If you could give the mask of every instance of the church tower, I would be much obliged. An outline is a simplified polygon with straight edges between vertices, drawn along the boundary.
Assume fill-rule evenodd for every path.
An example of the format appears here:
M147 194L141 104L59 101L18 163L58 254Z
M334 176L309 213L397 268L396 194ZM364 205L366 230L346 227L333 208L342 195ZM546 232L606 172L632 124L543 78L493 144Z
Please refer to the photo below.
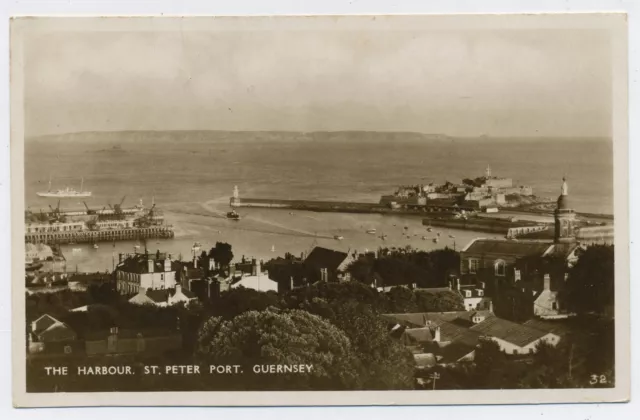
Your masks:
M574 229L576 214L570 202L568 194L568 186L565 178L563 178L563 183L561 189L561 193L557 201L557 207L554 214L555 218L555 243L564 242L571 242L575 241L575 229Z

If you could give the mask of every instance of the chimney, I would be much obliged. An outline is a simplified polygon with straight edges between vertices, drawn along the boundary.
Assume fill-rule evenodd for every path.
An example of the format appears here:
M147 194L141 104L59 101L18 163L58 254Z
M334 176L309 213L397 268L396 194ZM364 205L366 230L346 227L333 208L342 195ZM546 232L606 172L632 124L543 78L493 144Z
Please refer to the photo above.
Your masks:
M292 275L290 278L290 290L294 290L294 280Z
M148 264L148 271L149 273L153 273L154 271L154 260L152 258L148 258L147 262Z
M449 280L448 285L449 289L452 290L453 288L452 280Z
M194 255L193 260L194 268L198 268L198 259L196 255L195 256L195 252Z
M170 272L171 270L171 263L170 256L167 254L164 261L164 271L166 272Z
M494 310L493 308L493 304L492 300L489 300L489 309L488 309L492 314Z
M545 273L543 283L543 288L545 291L549 291L550 289L550 275Z
M255 258L251 260L252 266L252 274L253 276L257 276L258 274L257 269L258 271L257 262Z
M484 290L486 285L485 282L480 282L480 287L483 291Z
M181 284L177 283L175 286L175 295L176 295L182 292L182 288Z
M209 261L209 270L211 271L215 270L215 263L213 259L214 258L210 258L208 259Z
M441 335L440 326L436 326L433 330L433 341L438 342L442 341L441 340Z
M460 290L460 280L461 279L457 278L455 280L456 286L456 288L459 292Z
M119 255L119 263L122 263L123 259L123 254L121 253L117 254Z

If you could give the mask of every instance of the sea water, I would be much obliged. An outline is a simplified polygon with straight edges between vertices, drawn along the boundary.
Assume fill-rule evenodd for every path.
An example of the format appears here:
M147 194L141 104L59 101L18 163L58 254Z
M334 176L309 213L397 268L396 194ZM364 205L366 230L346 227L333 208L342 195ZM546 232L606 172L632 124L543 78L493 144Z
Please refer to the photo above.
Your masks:
M92 197L83 201L92 209L108 208L123 201L124 208L142 201L148 207L153 199L177 233L173 240L149 240L145 243L123 242L103 243L95 250L89 243L63 247L69 270L90 271L111 270L119 252L131 252L137 244L154 252L158 249L186 259L192 258L192 243L200 242L204 251L219 241L231 243L236 259L246 256L267 259L289 252L299 255L317 245L345 251L373 250L381 246L426 249L449 247L459 249L476 237L500 237L491 234L436 228L428 233L419 217L366 214L348 214L241 208L241 221L226 220L232 188L237 184L241 197L377 202L382 194L391 194L398 185L454 182L483 175L488 164L493 176L513 178L515 185L530 185L536 195L553 198L559 194L562 176L567 177L572 205L580 212L613 213L613 162L611 142L606 140L554 139L462 139L404 141L395 134L392 141L380 141L380 135L369 141L360 134L357 141L350 141L348 133L333 141L298 141L288 133L242 133L243 142L216 132L136 132L132 133L88 133L27 139L25 145L25 203L33 212L57 206L57 200L38 197L35 192L46 190L50 175L55 189L70 185L78 189L84 176L84 188L92 192ZM85 209L80 199L62 199L61 209ZM366 233L370 229L376 229L376 234Z

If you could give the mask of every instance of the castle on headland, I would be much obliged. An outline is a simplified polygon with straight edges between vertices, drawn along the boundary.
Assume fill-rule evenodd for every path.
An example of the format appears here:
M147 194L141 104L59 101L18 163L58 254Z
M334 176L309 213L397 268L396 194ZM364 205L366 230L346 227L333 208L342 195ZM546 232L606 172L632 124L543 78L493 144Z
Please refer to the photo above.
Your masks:
M381 196L380 203L395 208L441 206L447 203L472 209L481 210L507 204L510 196L529 197L533 195L533 189L529 186L514 186L513 179L493 176L490 165L488 165L483 176L472 179L466 178L459 184L448 182L438 185L434 183L405 186L401 186L391 195Z

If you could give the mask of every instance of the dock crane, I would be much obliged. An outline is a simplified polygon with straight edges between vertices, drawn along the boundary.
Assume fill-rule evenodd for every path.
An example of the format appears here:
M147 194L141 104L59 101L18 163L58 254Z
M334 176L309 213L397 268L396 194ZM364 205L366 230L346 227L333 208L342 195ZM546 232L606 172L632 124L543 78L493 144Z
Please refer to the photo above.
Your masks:
M83 203L87 211L87 215L93 215L97 214L97 211L89 208L87 204L83 200Z

